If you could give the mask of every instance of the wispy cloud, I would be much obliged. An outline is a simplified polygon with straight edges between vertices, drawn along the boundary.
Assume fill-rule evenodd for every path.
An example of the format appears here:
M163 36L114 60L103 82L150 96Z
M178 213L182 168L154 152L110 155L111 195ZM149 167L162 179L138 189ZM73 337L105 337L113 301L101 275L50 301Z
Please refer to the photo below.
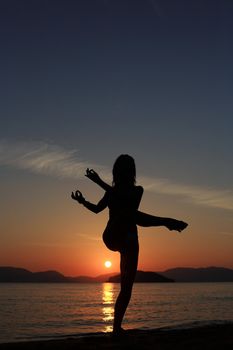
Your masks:
M51 247L68 247L72 246L78 242L76 242L73 240L74 241L67 243L67 241L54 242L38 241L22 241L20 244L24 246L46 247L50 248ZM102 241L101 237L97 236L90 235L86 234L78 233L79 234L74 234L73 237L82 238L83 238L88 241L92 241L94 242L98 241Z
M191 185L185 185L171 182L170 180L164 179L156 179L143 177L142 182L147 190L158 193L170 195L183 196L191 202L198 205L204 205L210 207L220 208L229 210L233 210L233 190L223 190L219 189L207 188Z
M49 144L42 142L26 142L10 143L7 141L0 141L0 164L28 170L35 173L53 176L60 178L71 178L76 179L84 176L85 171L87 167L92 168L92 167L99 171L106 171L106 168L98 164L87 162L81 159L78 155L78 150L66 150L59 146Z
M96 237L91 235L79 233L75 235L78 237L83 238L84 238L88 240L95 241L99 241L103 240L99 237Z
M6 141L0 141L0 165L4 165L27 170L31 172L61 178L69 178L74 179L83 178L86 168L93 168L101 174L105 180L111 182L111 170L105 166L97 164L81 159L77 150L66 150L60 146L48 144L43 142L37 143L38 142L12 143ZM224 209L233 210L233 191L201 187L176 183L166 179L144 177L139 178L138 182L143 184L146 190L157 193L168 195L182 196L185 200L195 204Z

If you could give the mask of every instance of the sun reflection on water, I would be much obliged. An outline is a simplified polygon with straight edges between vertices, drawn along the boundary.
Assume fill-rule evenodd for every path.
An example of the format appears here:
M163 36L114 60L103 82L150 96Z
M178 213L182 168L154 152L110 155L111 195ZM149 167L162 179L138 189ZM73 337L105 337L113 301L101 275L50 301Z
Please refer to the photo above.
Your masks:
M102 292L103 292L102 296L103 306L102 308L103 318L102 318L105 325L104 326L103 332L111 332L112 330L112 323L114 316L114 302L113 297L114 299L113 284L111 283L103 283Z

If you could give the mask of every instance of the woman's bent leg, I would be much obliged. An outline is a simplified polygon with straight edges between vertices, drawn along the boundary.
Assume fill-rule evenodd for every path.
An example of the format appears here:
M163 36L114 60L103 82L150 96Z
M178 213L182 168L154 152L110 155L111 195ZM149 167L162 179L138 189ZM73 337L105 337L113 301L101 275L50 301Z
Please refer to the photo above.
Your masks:
M138 261L138 244L137 247L131 248L129 251L121 252L121 259L120 263L121 275L121 289L115 304L114 322L113 327L113 333L117 334L121 332L122 330L121 326L123 318L130 300L132 292L132 289L136 274Z

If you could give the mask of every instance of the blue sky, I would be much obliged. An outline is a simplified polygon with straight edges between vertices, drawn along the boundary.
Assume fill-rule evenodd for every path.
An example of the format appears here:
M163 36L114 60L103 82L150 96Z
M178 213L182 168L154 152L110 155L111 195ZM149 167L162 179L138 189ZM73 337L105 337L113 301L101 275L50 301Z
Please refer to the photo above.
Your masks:
M213 214L221 227L223 212L227 232L233 235L233 224L230 218L233 207L232 179L233 175L232 155L233 105L232 99L233 85L233 47L232 43L233 27L233 5L231 1L138 0L20 1L9 1L1 2L0 20L1 42L0 72L1 76L1 93L0 156L1 180L5 203L13 200L12 185L21 179L25 183L41 183L47 195L51 179L59 179L59 187L72 188L79 180L86 191L97 197L97 193L89 188L82 175L86 167L95 167L105 178L110 180L111 168L116 157L122 153L128 153L135 157L139 178L149 193L145 203L147 209L154 205L158 208L160 199L161 209L170 208L171 198L179 208L178 212L192 218L192 212L205 210L209 219ZM187 202L193 206L187 214ZM30 206L30 199L24 206ZM7 231L12 232L9 224Z

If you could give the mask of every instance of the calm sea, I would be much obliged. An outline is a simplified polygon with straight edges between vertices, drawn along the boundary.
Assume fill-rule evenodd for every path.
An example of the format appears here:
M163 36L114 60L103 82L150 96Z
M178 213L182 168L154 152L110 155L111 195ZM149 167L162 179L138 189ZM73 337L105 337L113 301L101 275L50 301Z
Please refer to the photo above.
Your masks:
M100 332L110 332L113 318L114 302L119 290L119 285L110 283L84 284L13 284L1 283L0 288L0 342L6 342L24 340L53 338L71 335L81 335L85 333ZM139 283L134 286L133 296L124 323L125 328L153 329L158 327L195 325L199 322L214 322L233 321L233 283L172 283L168 284L148 283Z

